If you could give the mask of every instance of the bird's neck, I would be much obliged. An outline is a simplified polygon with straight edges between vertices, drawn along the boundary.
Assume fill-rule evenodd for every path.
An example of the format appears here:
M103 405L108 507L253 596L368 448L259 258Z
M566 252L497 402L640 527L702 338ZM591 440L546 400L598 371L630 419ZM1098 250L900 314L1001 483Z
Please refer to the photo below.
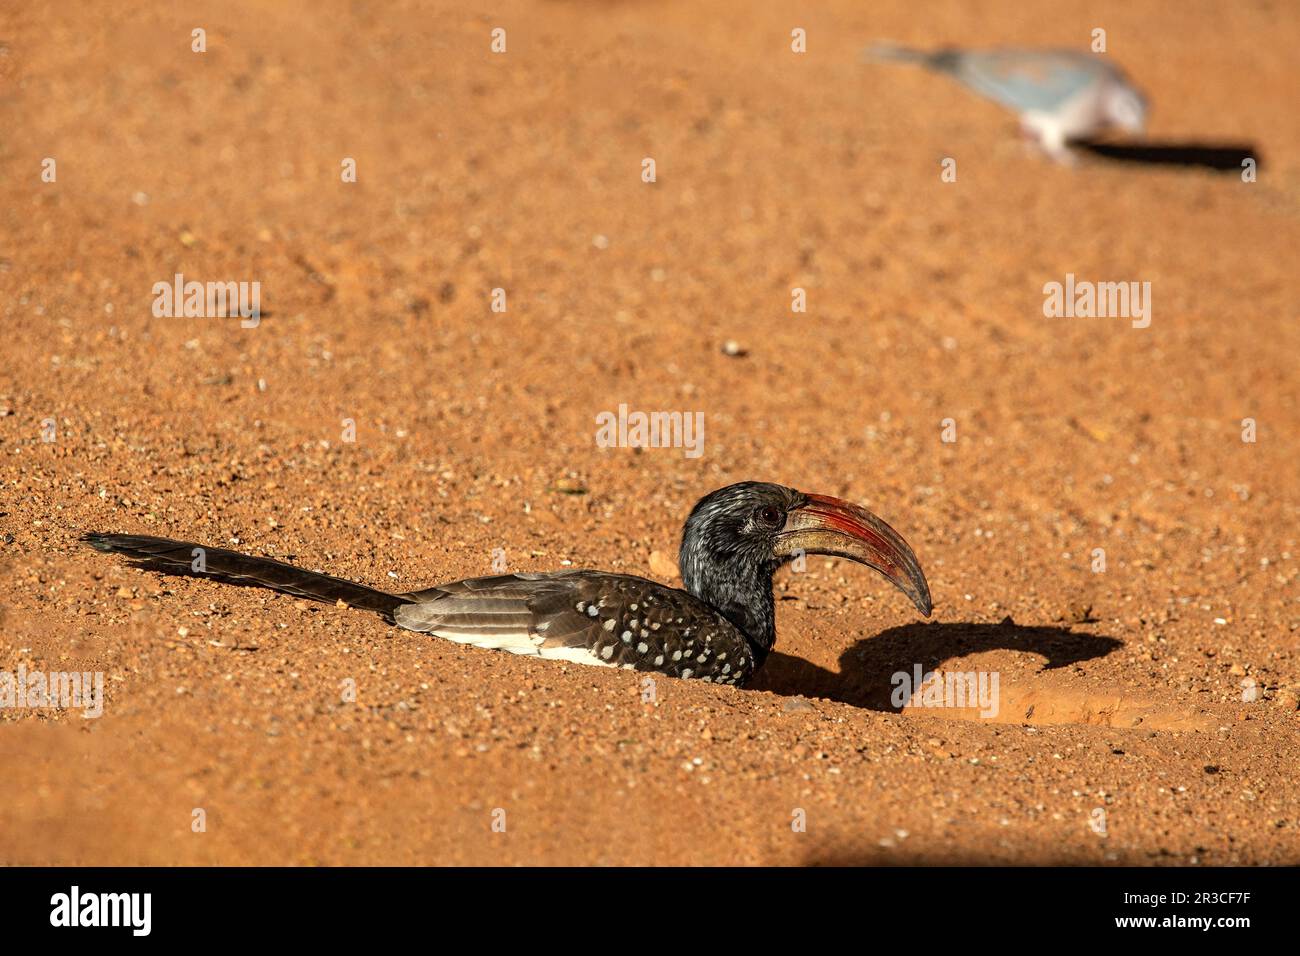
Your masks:
M755 667L761 666L775 643L775 611L770 569L756 568L739 573L732 567L715 567L707 565L683 569L684 581L687 591L710 605L743 633L753 652Z

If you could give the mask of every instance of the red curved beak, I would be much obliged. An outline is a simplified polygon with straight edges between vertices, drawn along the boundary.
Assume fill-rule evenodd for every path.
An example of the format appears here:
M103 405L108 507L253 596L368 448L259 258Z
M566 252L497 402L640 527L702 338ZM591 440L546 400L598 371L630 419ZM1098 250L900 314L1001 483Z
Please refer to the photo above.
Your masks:
M883 520L860 506L834 497L807 494L807 504L789 512L784 528L778 533L775 551L778 556L791 557L798 552L840 556L874 568L908 597L922 614L928 617L933 609L928 585L915 553L903 538Z

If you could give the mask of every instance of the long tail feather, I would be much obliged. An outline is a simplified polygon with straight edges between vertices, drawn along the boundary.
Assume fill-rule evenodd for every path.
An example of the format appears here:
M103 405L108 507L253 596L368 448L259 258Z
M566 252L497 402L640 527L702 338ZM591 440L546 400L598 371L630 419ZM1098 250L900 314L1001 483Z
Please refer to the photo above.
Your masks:
M189 542L152 536L88 533L79 540L102 552L123 554L135 565L161 573L205 577L232 584L261 587L303 598L328 603L342 601L350 606L378 613L390 619L395 608L408 603L409 599L329 575L305 570L283 562Z

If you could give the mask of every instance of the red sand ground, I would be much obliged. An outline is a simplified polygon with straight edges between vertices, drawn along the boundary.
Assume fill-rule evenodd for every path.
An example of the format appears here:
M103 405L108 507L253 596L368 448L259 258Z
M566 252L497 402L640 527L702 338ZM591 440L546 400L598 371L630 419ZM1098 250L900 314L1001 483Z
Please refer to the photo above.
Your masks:
M98 721L51 709L0 711L0 863L1300 863L1296 384L1300 166L1294 107L1300 13L1291 3L1108 3L1073 12L1030 0L987 5L536 2L469 13L442 4L279 3L151 3L12 3L0 11L0 301L1 669L103 670L109 699ZM637 674L530 661L397 631L370 616L262 592L145 574L75 543L87 529L164 534L238 546L397 590L488 572L497 547L514 570L580 565L646 574L653 550L673 554L685 512L708 489L752 477L863 501L902 530L922 557L936 601L933 624L866 568L822 559L778 575L780 651L748 691L663 679L645 704ZM1264 160L1259 182L1185 169L1092 161L1065 169L1025 150L1010 116L936 75L857 61L868 42L1081 45L1095 26L1152 101L1151 139L1257 142ZM889 708L890 675L916 664L1000 674L1000 718ZM622 404L706 413L705 455L596 448L594 415ZM262 282L265 316L256 330L225 319L153 318L151 287L174 275ZM1042 317L1042 285L1065 276L1152 282L1153 323ZM492 27L508 29L508 53L488 52ZM792 27L808 30L808 54L789 52ZM341 158L358 160L359 182L340 183ZM508 313L488 311L492 288L507 289ZM944 156L958 159L958 183L940 183ZM790 314L794 286L808 290L808 313ZM208 53L190 52L193 27L208 29ZM40 182L45 156L57 158L57 182ZM657 160L658 182L640 181L644 157ZM1240 440L1244 417L1258 421L1258 442ZM1106 549L1107 572L1090 571L1092 549Z

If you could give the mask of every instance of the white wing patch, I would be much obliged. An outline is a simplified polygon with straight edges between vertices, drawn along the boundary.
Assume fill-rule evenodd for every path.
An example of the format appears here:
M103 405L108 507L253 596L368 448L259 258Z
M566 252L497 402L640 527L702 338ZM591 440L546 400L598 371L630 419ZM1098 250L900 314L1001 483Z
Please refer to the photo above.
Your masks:
M559 660L594 666L614 666L610 662L600 659L585 647L542 646L544 638L524 632L485 634L481 632L469 632L438 628L427 633L459 643L485 649L503 650L514 654L532 656L548 660Z

